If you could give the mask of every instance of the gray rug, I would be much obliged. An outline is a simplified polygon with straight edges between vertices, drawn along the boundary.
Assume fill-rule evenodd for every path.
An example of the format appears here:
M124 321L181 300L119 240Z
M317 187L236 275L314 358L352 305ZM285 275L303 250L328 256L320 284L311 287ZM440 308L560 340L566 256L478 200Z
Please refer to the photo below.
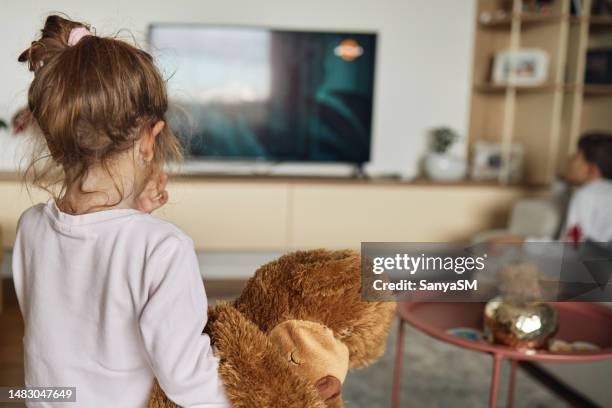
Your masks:
M465 350L433 339L407 325L405 335L403 369L401 392L401 407L416 407L420 408L439 407L475 408L488 406L489 387L492 369L492 360L490 356ZM368 368L351 372L345 382L343 393L347 407L390 407L397 328L394 323L385 354L379 361ZM514 407L566 407L566 404L519 370L517 380ZM507 364L503 367L498 407L505 407L509 368Z

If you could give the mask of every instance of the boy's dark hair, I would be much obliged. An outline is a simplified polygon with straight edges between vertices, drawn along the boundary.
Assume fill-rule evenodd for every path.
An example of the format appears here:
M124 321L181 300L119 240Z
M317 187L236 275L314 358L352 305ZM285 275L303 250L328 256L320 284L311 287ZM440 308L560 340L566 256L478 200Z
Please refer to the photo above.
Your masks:
M603 178L608 179L612 179L612 133L598 132L590 132L581 137L578 143L578 148L582 153L586 161L597 166L601 173Z

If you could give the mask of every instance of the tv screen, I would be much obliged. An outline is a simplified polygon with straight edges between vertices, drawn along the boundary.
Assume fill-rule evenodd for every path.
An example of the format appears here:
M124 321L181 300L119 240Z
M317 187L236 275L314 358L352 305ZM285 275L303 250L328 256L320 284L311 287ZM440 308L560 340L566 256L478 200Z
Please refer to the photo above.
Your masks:
M189 156L194 159L252 160L303 162L339 162L360 164L369 161L370 152L376 41L376 34L368 33L287 31L260 28L178 24L157 24L150 27L149 43L156 62L167 79L171 104L170 125L182 140Z

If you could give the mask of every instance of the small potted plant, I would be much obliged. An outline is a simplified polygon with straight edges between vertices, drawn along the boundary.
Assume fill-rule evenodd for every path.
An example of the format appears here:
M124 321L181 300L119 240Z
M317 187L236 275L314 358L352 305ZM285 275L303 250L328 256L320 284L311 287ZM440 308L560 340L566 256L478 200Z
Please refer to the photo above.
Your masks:
M467 164L465 159L451 155L449 151L452 145L459 139L459 135L452 129L446 127L434 128L430 133L431 140L430 152L426 155L424 165L427 176L434 181L457 181L461 180L465 177L467 170Z

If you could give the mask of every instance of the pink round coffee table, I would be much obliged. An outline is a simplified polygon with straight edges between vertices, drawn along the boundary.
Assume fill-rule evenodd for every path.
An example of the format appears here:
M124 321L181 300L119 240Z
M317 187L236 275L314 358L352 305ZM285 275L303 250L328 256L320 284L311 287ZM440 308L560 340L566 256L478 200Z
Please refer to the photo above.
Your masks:
M483 329L483 317L484 303L418 302L400 302L398 306L399 326L396 350L392 403L394 408L399 408L399 396L403 355L404 324L408 323L419 330L441 341L478 352L487 353L493 357L493 366L489 400L489 407L495 407L499 388L501 364L506 359L511 362L511 366L507 407L512 407L518 361L527 361L570 363L612 359L612 308L594 303L562 302L550 303L557 309L559 321L559 330L556 337L566 341L586 341L597 345L602 349L595 352L567 353L554 353L546 351L528 353L499 345L494 345L484 341L473 341L447 333L448 329L461 327Z

